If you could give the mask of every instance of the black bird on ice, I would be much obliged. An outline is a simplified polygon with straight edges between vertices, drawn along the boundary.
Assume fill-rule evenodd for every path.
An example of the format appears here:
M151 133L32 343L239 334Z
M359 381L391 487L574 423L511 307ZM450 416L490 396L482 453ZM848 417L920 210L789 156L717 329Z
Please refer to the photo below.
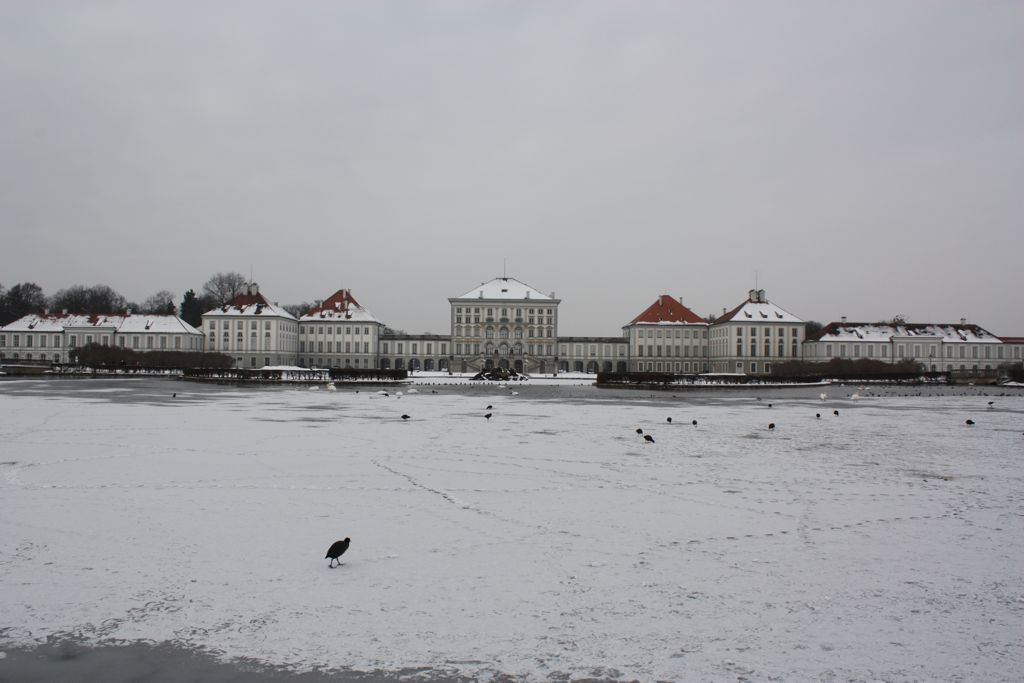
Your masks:
M968 426L972 426L976 423L971 419L967 419L964 423Z
M329 558L332 560L328 567L333 568L334 562L337 561L339 566L342 564L338 558L346 552L350 544L350 538L347 537L343 540L335 541L329 548L325 557L325 559Z
M484 415L484 416L487 420L491 419L492 415L493 414L489 412Z
M655 441L653 437L649 434L645 434L643 437L645 442L650 443L655 443Z
M775 423L773 422L771 423L769 423L768 428L769 431L774 431L775 427Z
M643 433L643 432L642 428L639 428L639 427L635 430L638 435L642 435Z
M401 417L401 419L406 420L410 419L410 416L407 414L402 414Z

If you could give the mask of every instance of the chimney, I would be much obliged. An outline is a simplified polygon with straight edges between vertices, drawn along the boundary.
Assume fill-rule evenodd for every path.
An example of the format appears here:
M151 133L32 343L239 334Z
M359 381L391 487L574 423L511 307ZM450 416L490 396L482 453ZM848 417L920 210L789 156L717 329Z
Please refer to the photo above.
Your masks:
M966 325L967 324L967 320L966 317L962 317L960 320L960 324L962 325Z
M69 309L65 308L63 309L62 310L62 315L66 316L68 314L68 310Z
M49 310L48 308L44 308L43 311L44 316L49 316Z
M765 291L764 289L760 289L757 293L759 302L763 303L767 302Z
M254 282L249 284L249 293L250 295L254 295L258 294L259 290L258 284Z
M126 311L126 316L131 316L132 314L132 309L128 308Z
M841 319L841 323L845 325L847 322L847 318L846 316L842 316Z
M757 302L757 291L753 289L752 289L748 291L748 301L751 302Z

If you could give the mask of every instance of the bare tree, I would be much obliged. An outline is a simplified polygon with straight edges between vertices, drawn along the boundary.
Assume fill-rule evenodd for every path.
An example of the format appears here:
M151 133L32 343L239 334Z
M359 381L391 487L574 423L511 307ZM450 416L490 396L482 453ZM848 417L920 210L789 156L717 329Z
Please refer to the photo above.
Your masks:
M314 307L314 305L310 303L305 302L298 304L290 304L282 306L282 308L295 317L299 318Z
M203 292L215 306L224 306L244 290L247 281L244 275L237 273L216 273L203 285Z
M39 313L46 307L47 301L42 289L34 283L27 282L14 285L0 297L0 325L5 325L31 313Z
M174 294L166 290L162 290L148 298L143 302L139 310L140 313L162 315L173 315L176 311L174 301Z
M123 296L108 286L104 285L97 285L90 287L76 285L66 289L60 290L52 297L50 304L53 309L65 309L72 313L93 314L107 314L125 311L128 303Z

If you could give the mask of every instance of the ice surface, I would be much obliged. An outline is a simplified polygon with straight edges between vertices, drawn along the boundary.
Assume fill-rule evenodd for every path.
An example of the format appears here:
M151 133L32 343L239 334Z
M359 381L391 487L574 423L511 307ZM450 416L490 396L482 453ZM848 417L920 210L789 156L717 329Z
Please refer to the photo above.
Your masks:
M502 674L532 681L588 677L654 680L1015 680L1024 669L1024 485L1024 398L968 396L878 396L874 389L857 401L818 398L819 389L742 396L714 393L678 395L518 383L518 397L491 385L422 388L399 399L340 385L337 392L310 392L303 388L229 388L162 380L0 381L0 646L24 645L59 633L94 641L171 641L289 666L395 670L419 666L487 679ZM353 540L341 568L327 569L326 548L347 535ZM634 431L638 426L657 440L646 445Z

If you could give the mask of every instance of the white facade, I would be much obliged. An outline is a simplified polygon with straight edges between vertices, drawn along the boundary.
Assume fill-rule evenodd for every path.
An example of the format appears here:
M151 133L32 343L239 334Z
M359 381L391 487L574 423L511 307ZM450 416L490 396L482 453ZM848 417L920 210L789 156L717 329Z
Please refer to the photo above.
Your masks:
M58 363L69 363L69 354L76 348L90 344L127 348L138 352L159 351L183 351L198 352L204 350L204 338L201 332L176 316L135 314L128 313L121 315L109 315L55 314L29 315L0 328L0 358L11 361L18 360L46 361Z
M627 337L562 337L558 339L558 372L585 372L589 373L608 372L625 372L628 366L629 344Z
M306 313L298 320L299 330L298 365L306 367L371 369L379 367L379 341L384 325L352 297L351 290L341 289Z
M750 290L747 300L712 323L710 327L709 354L711 362L711 371L717 373L741 373L753 375L770 375L772 363L799 360L803 354L802 346L805 338L806 323L767 300L764 290Z
M668 295L661 295L647 308L623 328L628 348L628 369L632 372L647 372L681 374L693 374L708 372L710 368L708 354L709 344L708 323L678 300Z
M456 372L473 372L492 367L503 367L531 373L555 373L555 360L557 353L558 306L560 302L553 294L546 295L513 278L501 277L482 284L459 297L450 298L450 330L452 349L451 369Z
M275 303L271 304L259 291L257 283L249 283L244 292L225 305L202 314L202 326L206 341L206 350L234 357L236 368L254 368L272 365L295 365L297 361L299 326L297 319Z
M891 363L909 361L920 363L927 372L995 370L1004 365L1021 361L1014 357L1014 347L979 326L962 321L958 324L904 323L848 323L844 321L830 323L804 343L804 359L823 362L836 358L850 360L873 359Z
M380 339L380 369L388 369L418 371L444 371L449 370L451 342L448 336L427 334L419 335L384 333Z

